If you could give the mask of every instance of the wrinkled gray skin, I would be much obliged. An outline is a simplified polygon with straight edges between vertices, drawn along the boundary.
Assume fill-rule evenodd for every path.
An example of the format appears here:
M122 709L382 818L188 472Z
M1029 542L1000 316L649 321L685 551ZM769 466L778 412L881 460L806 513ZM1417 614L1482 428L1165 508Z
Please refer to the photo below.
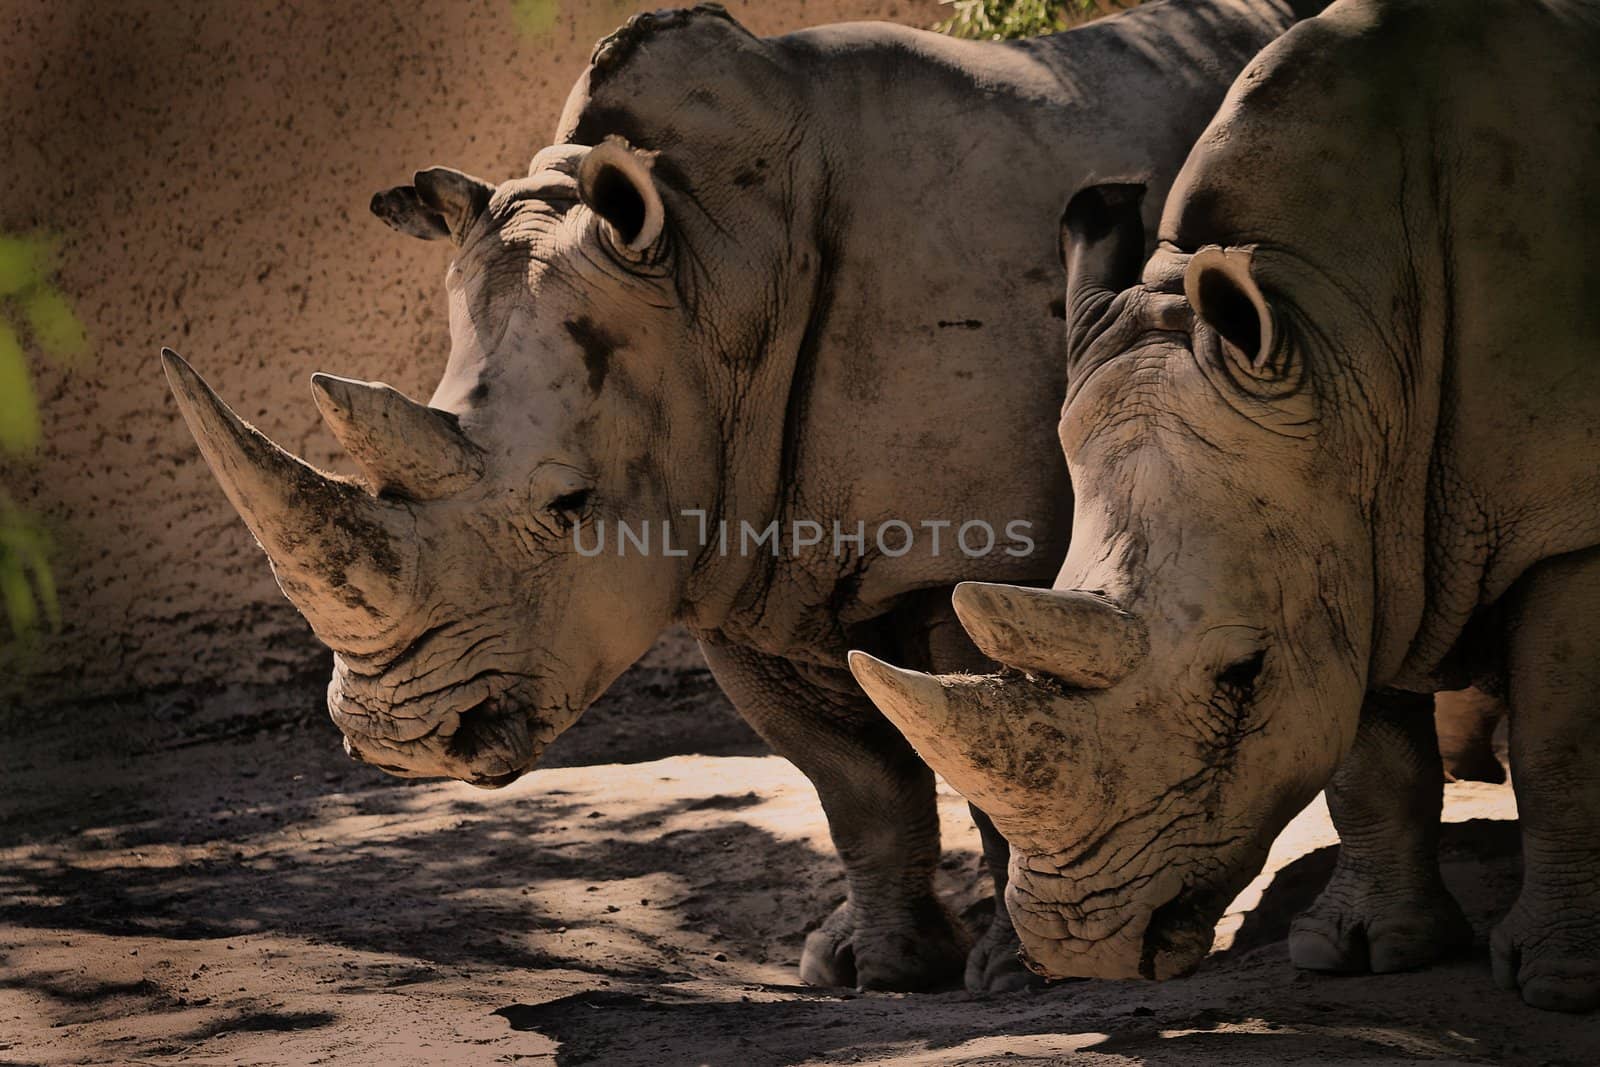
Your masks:
M453 350L429 408L377 386L318 376L316 401L367 477L367 488L318 475L241 425L177 357L168 372L208 460L271 558L281 585L336 654L328 705L353 755L401 775L452 776L489 787L512 781L674 620L689 625L739 712L815 782L848 876L849 899L808 939L800 971L808 982L899 989L935 986L965 974L973 988L1007 988L1025 980L1006 913L974 948L930 888L939 853L932 774L850 680L844 654L853 645L939 670L985 665L950 615L949 590L958 581L1046 582L1064 549L1070 498L1060 458L1031 461L1054 426L1064 389L1057 231L1070 190L1112 176L1150 183L1149 219L1233 75L1293 18L1281 0L1165 2L1061 36L1014 44L977 44L885 25L842 25L760 40L714 10L645 17L602 44L529 176L496 186L438 167L375 199L373 209L401 231L455 242L448 279ZM781 558L698 549L692 508L734 525L812 520L828 530L893 520L1032 522L1033 554L970 557L922 537L903 557L825 543ZM681 556L575 552L572 527L674 521ZM988 829L995 871L1005 870L1005 843Z
M1165 977L1190 970L1209 948L1214 923L1291 816L1325 786L1342 847L1330 885L1290 933L1293 961L1316 971L1389 971L1422 965L1469 942L1470 930L1441 882L1436 857L1441 780L1429 695L1475 682L1509 695L1511 755L1526 861L1521 896L1491 937L1495 979L1539 1008L1588 1010L1600 997L1600 441L1600 265L1592 246L1600 221L1600 4L1503 0L1468 4L1345 0L1290 32L1246 70L1174 184L1159 249L1136 286L1142 234L1132 189L1105 186L1082 193L1068 211L1072 366L1060 433L1077 498L1070 550L1053 591L962 585L955 606L978 646L1016 669L985 677L928 678L853 655L857 676L935 768L988 813L1014 846L1008 904L1032 964L1049 975Z

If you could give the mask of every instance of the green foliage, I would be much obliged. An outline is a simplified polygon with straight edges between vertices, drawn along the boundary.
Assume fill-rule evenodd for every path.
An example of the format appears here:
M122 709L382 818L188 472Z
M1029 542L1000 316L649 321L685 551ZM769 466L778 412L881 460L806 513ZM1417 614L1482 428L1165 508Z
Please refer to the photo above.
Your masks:
M0 490L0 604L14 636L23 637L35 631L42 615L51 630L58 630L61 621L56 590L49 560L52 547L48 535L38 522L15 506L8 495Z
M88 350L85 332L67 300L49 281L54 250L49 242L39 239L0 236L0 453L23 457L35 451L41 440L41 426L28 358L18 324L25 326L27 340L48 358L60 362L70 361ZM42 619L52 630L60 627L60 612L50 563L51 543L43 527L0 489L0 605L14 637L23 638L36 631Z
M532 37L551 38L561 29L573 35L573 40L581 40L587 36L598 35L615 26L628 16L658 7L689 6L691 0L674 0L670 3L646 3L641 0L580 0L574 2L559 0L509 0L510 14L519 31Z
M560 13L560 0L511 0L512 17L518 26L523 32L531 34L542 34L550 32L556 26Z
M935 29L959 38L997 40L1021 38L1057 32L1093 18L1135 6L1141 0L940 0L953 9L951 17L937 24Z
M0 451L14 453L31 451L38 443L40 435L39 417L33 393L27 360L15 333L8 324L0 322Z

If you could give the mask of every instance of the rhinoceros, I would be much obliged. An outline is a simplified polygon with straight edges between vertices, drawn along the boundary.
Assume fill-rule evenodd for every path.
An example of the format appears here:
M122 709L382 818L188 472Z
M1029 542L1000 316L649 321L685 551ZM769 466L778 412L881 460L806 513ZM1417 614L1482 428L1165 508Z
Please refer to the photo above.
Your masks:
M1057 238L1070 191L1097 177L1135 177L1150 184L1149 220L1233 76L1271 38L1322 3L1302 0L1171 0L1050 38L996 45L871 23L758 39L713 5L637 17L601 44L571 93L554 139L523 176L497 185L437 166L374 198L373 211L403 233L454 243L448 276L452 345L443 379L426 407L382 385L316 375L313 396L366 483L321 474L239 421L179 357L167 357L168 376L205 459L269 556L282 589L336 655L327 704L353 756L403 776L449 776L487 787L510 783L673 621L688 625L737 709L815 784L846 871L849 897L806 941L800 973L807 982L911 990L966 976L975 989L1025 981L1005 911L974 947L931 888L940 850L932 773L850 680L845 655L855 645L938 669L987 666L950 614L949 591L961 579L1047 583L1065 546L1070 498L1060 457L1017 465L1051 435L1065 387ZM993 871L1004 882L1005 843L988 830Z
M1165 208L1160 247L1139 272L1144 239L1136 186L1107 183L1080 192L1067 211L1070 371L1060 435L1077 501L1069 551L1052 590L977 584L957 587L954 606L978 646L1007 667L998 674L933 678L854 653L855 676L936 770L988 814L1014 847L1007 901L1031 965L1052 976L1173 976L1190 970L1211 947L1214 923L1289 819L1323 788L1342 844L1330 884L1290 932L1291 959L1308 970L1386 972L1423 965L1469 942L1470 929L1442 882L1436 856L1442 791L1430 695L1476 682L1508 685L1512 771L1525 854L1521 894L1490 939L1494 977L1536 1007L1584 1011L1600 1001L1600 506L1600 264L1591 247L1600 223L1600 5L1591 2L1344 0L1287 33L1244 71L1182 170Z

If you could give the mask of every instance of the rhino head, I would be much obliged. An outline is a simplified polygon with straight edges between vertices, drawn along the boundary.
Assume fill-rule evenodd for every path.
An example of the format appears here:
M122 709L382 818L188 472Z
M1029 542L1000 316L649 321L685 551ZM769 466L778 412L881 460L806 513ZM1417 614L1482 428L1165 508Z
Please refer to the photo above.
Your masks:
M1367 669L1372 616L1371 549L1355 484L1365 473L1343 460L1333 381L1319 381L1304 339L1312 332L1290 301L1268 297L1249 250L1213 248L1192 254L1159 251L1137 286L1142 244L1137 188L1088 189L1068 206L1070 381L1059 431L1076 496L1070 551L1052 590L967 584L955 591L956 612L980 649L1009 669L993 676L929 677L851 653L855 677L931 765L989 816L1014 845L1007 902L1031 966L1049 976L1162 978L1186 972L1209 951L1217 918L1262 864L1275 834L1322 788L1353 740Z
M271 560L281 588L336 656L327 703L352 755L402 776L449 776L489 787L511 782L675 619L714 625L748 565L691 542L696 527L683 513L765 520L778 496L785 391L809 316L817 262L810 204L795 200L811 176L806 156L778 175L796 183L734 182L767 104L789 107L784 83L744 84L758 40L711 10L636 20L604 43L569 99L556 144L537 153L526 177L496 185L440 167L373 198L372 211L402 233L454 245L446 280L452 344L445 373L427 406L382 385L316 375L312 390L328 425L365 475L360 484L317 472L239 420L179 357L165 356L173 391L211 469ZM625 63L644 35L675 30L648 50L655 63L719 81L744 110L668 102L667 117L652 113ZM600 542L601 526L653 531L651 550L618 551L618 537ZM677 542L660 542L662 523L674 522Z

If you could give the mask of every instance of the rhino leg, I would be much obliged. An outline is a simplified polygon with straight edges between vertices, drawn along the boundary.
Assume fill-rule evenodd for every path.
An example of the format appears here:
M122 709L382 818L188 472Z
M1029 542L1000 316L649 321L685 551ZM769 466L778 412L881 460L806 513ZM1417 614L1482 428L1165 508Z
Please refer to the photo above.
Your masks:
M1029 971L1022 962L1018 936L1005 903L1011 847L986 814L969 804L969 809L980 835L986 865L994 887L994 908L990 924L974 945L966 961L964 985L972 993L998 993L1045 985L1045 979ZM897 627L902 644L896 662L907 663L935 673L987 673L997 668L974 644L954 612L949 589L935 588L906 599Z
M1494 749L1493 739L1495 731L1506 710L1503 700L1476 688L1435 694L1435 720L1446 779L1456 781L1504 782L1507 774Z
M865 990L925 990L953 984L960 979L970 941L933 891L933 875L941 853L933 774L844 673L837 689L801 676L792 663L741 647L702 640L702 648L717 680L739 711L777 752L794 763L813 782L827 817L831 836L845 869L849 896L807 939L800 964L801 980L817 986L853 986Z
M976 807L969 805L969 809L981 836L985 860L994 884L994 915L988 928L973 947L967 958L965 977L966 988L972 992L1009 992L1033 986L1042 986L1045 980L1029 971L1021 962L1019 939L1005 903L1005 892L1009 874L1010 846L988 817Z
M1600 714L1595 694L1600 691L1600 549L1546 560L1523 577L1510 617L1508 653L1511 703L1510 752L1523 844L1524 881L1516 904L1493 932L1491 944L1495 978L1503 988L1519 988L1526 1003L1549 1010L1586 1011L1600 1007L1600 730Z
M1294 965L1316 971L1385 973L1419 967L1471 944L1471 931L1461 911L1444 886L1437 859L1443 780L1430 696L1386 692L1367 696L1354 746L1327 787L1328 808L1341 840L1337 863L1329 883L1312 907L1294 920L1288 941Z

